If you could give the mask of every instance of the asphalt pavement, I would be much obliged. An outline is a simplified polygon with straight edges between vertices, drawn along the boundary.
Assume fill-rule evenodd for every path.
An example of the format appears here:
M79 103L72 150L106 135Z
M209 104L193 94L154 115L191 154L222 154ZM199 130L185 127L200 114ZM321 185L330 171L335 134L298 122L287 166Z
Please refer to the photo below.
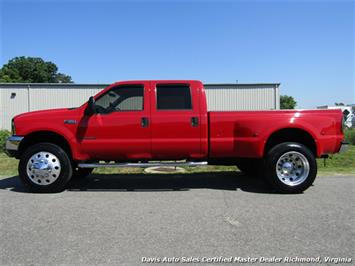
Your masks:
M319 258L324 265L334 265L336 259L353 259L349 264L354 264L355 214L354 194L355 176L322 176L317 178L314 185L302 194L286 195L272 193L262 181L244 176L240 173L223 172L215 173L168 175L93 175L83 180L72 180L64 192L55 194L35 194L27 193L17 177L0 177L0 265L134 265L173 262L180 264L187 262L214 265L229 264L241 264L256 259L255 263L261 263L263 259L276 263L286 264L288 257L292 265L315 265L304 261Z

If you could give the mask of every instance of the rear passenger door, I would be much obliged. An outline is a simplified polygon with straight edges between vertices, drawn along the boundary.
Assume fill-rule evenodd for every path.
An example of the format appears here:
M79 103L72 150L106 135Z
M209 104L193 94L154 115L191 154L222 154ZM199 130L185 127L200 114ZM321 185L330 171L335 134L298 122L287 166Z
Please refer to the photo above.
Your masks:
M200 140L201 136L199 116L199 90L195 89L191 83L168 83L152 81L151 86L152 95L151 100L151 117L152 151L153 158L160 159L174 159L197 158L201 157L201 145Z

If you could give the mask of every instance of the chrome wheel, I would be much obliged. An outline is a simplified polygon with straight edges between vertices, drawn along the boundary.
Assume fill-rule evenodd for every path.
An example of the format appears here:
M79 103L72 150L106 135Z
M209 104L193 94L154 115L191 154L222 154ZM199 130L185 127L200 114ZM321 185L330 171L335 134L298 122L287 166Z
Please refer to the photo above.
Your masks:
M298 152L294 151L289 152L285 153L278 159L276 166L276 170L277 176L281 182L287 185L292 186L296 186L304 182L307 178L309 174L310 170L310 166L308 161L306 157L302 154Z
M40 151L42 152L38 152L31 156L27 163L27 174L30 180L34 183L38 185L44 186L49 185L55 182L59 176L61 172L61 165L59 160L54 154L44 151Z

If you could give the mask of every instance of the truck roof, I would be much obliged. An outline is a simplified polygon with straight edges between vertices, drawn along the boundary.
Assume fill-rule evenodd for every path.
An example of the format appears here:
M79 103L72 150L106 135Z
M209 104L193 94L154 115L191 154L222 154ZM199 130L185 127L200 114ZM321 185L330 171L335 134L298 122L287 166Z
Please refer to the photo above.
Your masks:
M30 86L50 88L55 87L63 87L67 86L72 87L106 87L112 84L102 83L0 83L0 88L19 87L26 87ZM205 83L202 85L209 86L219 87L234 86L241 86L245 87L260 86L279 86L281 83ZM164 82L172 83L175 82L179 83L197 81L199 80L130 80L126 81L118 81L114 83L121 82L145 82L149 81Z

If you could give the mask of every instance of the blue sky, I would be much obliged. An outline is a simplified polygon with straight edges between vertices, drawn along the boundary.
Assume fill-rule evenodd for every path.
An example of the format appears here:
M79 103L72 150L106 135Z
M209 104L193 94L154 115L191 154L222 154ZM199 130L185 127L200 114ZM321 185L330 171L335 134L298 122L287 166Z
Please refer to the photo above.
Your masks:
M1 43L0 66L15 56L38 56L57 64L60 72L71 75L75 83L110 83L120 80L145 79L199 79L206 83L230 83L281 82L281 93L295 96L299 108L312 108L316 106L336 102L355 103L354 70L354 56L355 6L354 1L156 1L56 1L44 0L38 1L0 0L1 4Z

